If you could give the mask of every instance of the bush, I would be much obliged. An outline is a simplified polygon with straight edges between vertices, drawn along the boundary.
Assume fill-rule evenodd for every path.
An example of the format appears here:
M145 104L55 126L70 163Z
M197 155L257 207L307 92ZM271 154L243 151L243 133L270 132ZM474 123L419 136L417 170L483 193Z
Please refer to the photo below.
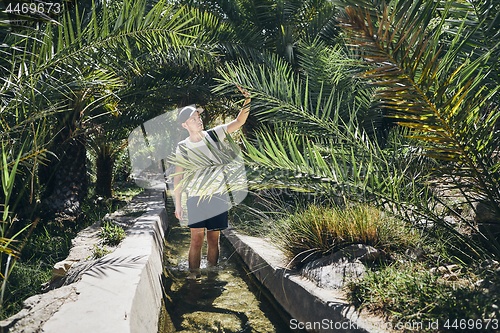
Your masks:
M315 205L310 205L304 210L296 213L285 219L278 220L272 232L271 236L285 253L289 259L301 257L314 253L323 255L342 248L350 244L359 243L370 245L385 251L406 249L415 246L421 240L418 232L401 221L387 215L378 209L367 205L358 205L342 209L338 207L326 207Z

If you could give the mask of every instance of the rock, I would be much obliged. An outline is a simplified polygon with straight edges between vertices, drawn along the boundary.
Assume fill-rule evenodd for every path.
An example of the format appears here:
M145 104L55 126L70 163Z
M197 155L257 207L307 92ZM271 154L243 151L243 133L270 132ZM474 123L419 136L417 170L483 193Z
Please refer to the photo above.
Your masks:
M463 268L458 265L454 264L451 265L443 266L436 267L431 269L430 271L432 274L436 274L441 275L444 280L449 281L458 281L460 278L461 273L462 269Z
M332 289L338 289L344 287L346 283L362 277L366 271L365 263L372 262L381 258L381 252L371 246L362 244L353 244L343 249L328 256L307 263L301 271L301 275L311 280L316 283L318 287Z
M430 272L434 274L438 273L439 274L456 273L456 274L460 273L461 269L462 269L459 265L453 264L451 264L451 265L435 267L430 270Z
M71 261L65 260L55 264L53 269L52 272L52 279L60 278L61 277L65 276L68 271L71 267L73 265L74 261Z
M482 202L478 202L474 204L474 212L475 210L474 222L479 223L498 223L500 220L500 216L498 212L498 209L496 209L489 204L487 203Z
M320 288L333 289L340 289L347 283L355 279L361 278L366 273L366 267L360 262L351 263L347 262L338 264L325 266L317 269L303 271L303 275L309 279L314 281Z
M458 223L458 221L456 217L452 216L445 216L443 219L445 223L446 223L450 225L457 225Z
M500 215L498 207L496 209L490 204L482 202L475 203L474 213L475 211L474 220L480 231L484 234L489 238L494 238L500 236Z

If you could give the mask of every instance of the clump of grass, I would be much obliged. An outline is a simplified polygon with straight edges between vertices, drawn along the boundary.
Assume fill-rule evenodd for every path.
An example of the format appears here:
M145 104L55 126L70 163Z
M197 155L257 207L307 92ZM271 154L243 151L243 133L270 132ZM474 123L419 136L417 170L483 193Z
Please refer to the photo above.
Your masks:
M110 253L112 251L105 246L103 245L94 244L92 250L92 257L93 259L97 259L101 258Z
M126 234L123 228L115 223L107 221L105 221L101 227L99 236L102 238L104 244L107 245L113 246L117 245L125 238Z
M418 232L401 221L387 215L377 208L367 205L358 205L345 208L310 205L305 209L277 222L271 236L286 254L289 259L297 258L306 254L315 253L326 254L344 247L349 244L360 243L370 245L385 251L408 248L416 245L421 240Z
M436 274L431 273L422 263L397 262L374 271L369 271L362 280L356 281L348 285L350 301L359 308L366 308L376 313L389 314L393 322L429 322L438 319L449 318L490 319L495 317L495 299L485 294L483 290L473 283L473 276L468 279L463 278L459 281L448 281ZM418 331L432 331L427 325L423 325ZM445 324L443 319L440 328Z

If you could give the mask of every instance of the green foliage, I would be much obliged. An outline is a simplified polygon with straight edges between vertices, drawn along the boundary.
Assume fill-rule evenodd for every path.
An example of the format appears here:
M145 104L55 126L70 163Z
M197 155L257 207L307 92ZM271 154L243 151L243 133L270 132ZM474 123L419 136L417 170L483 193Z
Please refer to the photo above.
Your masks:
M284 208L284 204L280 203L280 204L271 208L270 204L263 202L264 198L254 192L248 192L244 200L239 204L233 207L229 211L229 220L231 221L231 225L241 233L257 237L265 237L270 234L274 225L274 220L279 213ZM268 211L270 214L274 214L274 219L267 214Z
M41 227L35 228L31 234L26 240L22 249L20 260L13 265L11 274L6 285L4 306L0 318L5 318L21 310L23 301L28 297L40 292L42 284L50 280L54 264L66 258L72 245L72 240L79 230L67 228L63 229L51 222ZM125 203L143 190L129 184L123 184L115 189L115 200L110 200L106 203L95 201L90 194L83 203L84 220L78 225L81 229L102 219L106 214L123 207ZM110 252L103 244L92 250L94 256L105 255ZM122 234L121 230L116 230L112 227L114 237Z
M123 129L136 126L168 104L191 98L193 92L207 100L208 87L224 53L226 60L241 59L218 68L220 81L213 91L225 97L232 97L235 82L252 92L251 114L260 120L259 129L244 141L251 188L260 192L274 188L332 198L342 205L350 206L352 201L375 205L434 235L446 235L456 252L474 258L500 255L500 247L494 227L499 227L498 218L489 222L493 229L477 224L463 212L475 211L478 203L486 205L499 216L500 198L500 147L498 90L499 84L498 0L459 2L422 0L412 1L181 1L175 6L169 1L148 2L126 0L89 8L85 16L76 5L56 22L33 23L33 27L8 34L2 42L1 74L5 84L1 85L0 138L4 145L2 165L3 195L3 220L16 221L12 212L34 206L40 197L41 187L37 172L57 134L66 128L71 136L88 142L97 154L116 155L122 146L110 142L124 137ZM352 231L356 230L360 240L390 247L376 238L386 239L381 229L376 236L368 218L353 220L343 216L350 224L339 234L348 242L354 239ZM313 249L331 250L333 245L322 232L311 234ZM3 244L12 251L12 237L27 224L30 218L3 235ZM305 220L297 228L307 235L311 228ZM16 156L21 156L17 171L12 168ZM339 33L352 48L348 50L338 37ZM339 13L333 4L341 6L352 5ZM188 8L185 3L196 5L199 9Z
M103 241L104 245L116 246L125 238L126 234L123 228L115 223L107 221L105 221L100 228L100 232L99 236Z
M23 213L32 213L35 203L42 195L45 180L56 168L49 168L38 177L39 164L44 162L38 152L50 149L52 153L61 148L56 145L76 138L80 142L105 141L110 144L109 155L115 154L116 150L123 149L123 144L113 142L124 139L128 134L127 128L148 119L150 114L161 112L161 107L139 108L138 101L131 101L131 96L143 92L144 87L138 84L146 78L155 82L164 82L156 77L158 67L200 69L216 62L206 60L216 56L214 52L213 37L205 33L209 24L215 24L210 14L181 6L175 7L167 1L159 1L152 6L146 1L121 1L103 5L92 2L92 8L82 9L76 4L67 8L57 20L34 22L32 27L15 27L2 36L2 55L0 70L4 84L0 88L3 103L0 109L0 138L14 155L23 150L27 156L16 179L16 199L22 201ZM54 162L65 155L59 150ZM126 96L127 102L121 102Z
M500 144L500 138L498 125L500 117L498 98L500 84L497 65L500 43L492 38L494 15L489 10L500 7L499 1L486 1L490 5L480 6L474 2L468 3L421 1L414 2L391 1L391 5L376 7L346 7L344 15L339 17L349 44L358 47L359 55L371 68L363 73L363 78L377 88L374 98L389 111L390 116L400 125L409 129L408 137L414 140L415 145L422 148L425 155L442 162L431 174L438 181L446 179L452 183L447 190L457 190L463 199L462 211L467 206L474 210L477 203L486 204L496 217L489 221L498 228L500 220L500 158L497 151ZM500 245L496 234L488 229L483 230L459 213L444 200L437 200L467 225L483 240L483 245L496 256L500 256ZM427 210L422 204L418 206L423 212ZM445 221L438 222L449 228Z
M352 3L352 7L340 12L338 18L349 50L303 40L296 44L303 49L297 68L274 56L265 57L261 64L232 63L222 70L217 92L228 92L236 82L252 93L251 111L264 125L244 141L250 184L258 195L272 189L330 198L349 207L352 201L372 204L413 226L437 240L424 248L424 256L439 252L434 259L456 262L460 256L468 265L480 258L499 257L498 235L500 198L499 148L498 60L499 56L498 27L499 1L472 2L424 1L379 2L341 1L336 3ZM489 318L494 309L496 295L463 280L456 283L432 275L425 264L413 264L406 261L368 274L366 278L353 285L352 299L370 309L404 320L435 318ZM298 212L282 219L274 230L282 240L276 242L292 257L303 259L308 256L333 250L335 243L329 238L323 211L303 218ZM496 213L488 226L475 223L469 212L475 213L478 202L484 204Z
M22 309L22 302L28 297L41 292L42 284L50 280L54 264L59 261L64 259L67 255L71 246L71 240L77 234L68 229L63 232L57 228L45 228L35 229L27 240L22 250L20 259L16 261L6 283L5 296L4 305L0 314L2 319L14 314Z
M67 255L72 245L71 241L76 235L76 231L69 230L61 231L54 227L47 227L43 226L35 230L30 236L22 250L22 260L26 262L35 261L38 259L43 258L44 265L47 265L47 268L52 268L53 264L64 259Z
M474 7L453 3L421 0L416 2L392 1L390 6L358 3L338 15L347 43L353 50L338 50L323 42L301 40L297 47L303 49L298 64L300 71L295 71L293 66L276 56L269 56L260 64L232 63L221 71L221 79L215 91L228 92L236 82L252 93L252 112L266 124L245 143L253 189L282 188L331 196L345 203L352 201L369 202L388 210L418 227L433 226L427 229L430 233L445 231L457 240L455 251L471 258L500 255L500 248L494 228L498 226L500 192L498 116L498 76L495 71L499 43L484 35L491 20L473 15ZM498 216L491 221L492 228L484 228L462 212L475 210L478 202L487 206ZM335 68L329 73L326 68Z
M310 205L304 210L299 211L288 217L277 221L270 237L283 249L290 259L300 257L304 258L315 253L328 254L348 245L357 243L371 245L383 251L399 251L418 246L421 239L417 232L403 222L385 214L379 209L366 205L357 205L345 208Z
M496 301L495 295L489 295L487 291L471 282L477 279L473 276L461 281L446 280L438 274L432 273L424 265L405 262L392 264L376 271L370 271L362 280L351 284L349 297L352 302L359 307L366 308L376 312L382 312L390 315L390 319L394 322L416 322L421 321L426 323L419 331L433 331L426 326L428 321L440 320L440 329L444 327L446 319L464 318L471 319L490 319L495 317L494 305Z
M15 264L9 276L9 282L5 291L6 297L3 305L0 311L0 318L4 319L22 309L22 301L29 295L33 295L41 292L42 284L50 280L52 271L52 267L41 261L37 263L18 261Z
M0 308L3 310L4 297L7 286L7 282L18 257L20 249L14 247L14 244L19 241L18 239L29 226L19 226L15 223L19 221L11 211L11 198L15 191L13 191L18 171L18 167L24 159L22 155L22 148L18 156L13 157L7 150L2 140L2 153L0 166L2 190L0 197L3 201L2 206L2 214L0 222L0 270L1 285L0 298Z
M2 208L2 213L0 231L1 242L2 246L0 248L0 256L6 254L10 256L15 254L15 252L10 246L13 240L7 238L13 223L13 221L10 210L10 199L13 192L13 188L15 183L15 179L20 159L19 155L15 161L14 159L12 167L8 161L8 154L5 150L5 147L2 141L2 158L0 166L2 188L3 192L1 198L3 199Z
M138 195L144 191L144 188L138 186L134 183L130 182L124 182L116 181L115 184L114 191L113 193L115 198L121 201L121 205L129 201L134 197ZM109 211L111 211L119 209L122 206L112 206Z
M302 40L322 39L328 41L338 36L339 30L335 25L334 17L335 9L331 1L325 0L277 0L261 0L257 1L235 0L211 1L184 0L178 2L199 8L211 13L227 24L227 29L223 30L224 34L220 40L221 51L231 59L245 58L254 61L259 61L262 55L261 51L265 50L276 54L290 63L295 64L301 52L297 48L298 43Z

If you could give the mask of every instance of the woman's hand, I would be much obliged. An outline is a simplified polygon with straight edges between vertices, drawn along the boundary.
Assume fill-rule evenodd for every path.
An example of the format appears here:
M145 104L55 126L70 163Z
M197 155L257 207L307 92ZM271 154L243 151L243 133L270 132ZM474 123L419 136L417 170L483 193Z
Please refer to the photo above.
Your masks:
M241 85L236 84L237 87L242 94L246 99L250 99L250 93L245 89L240 86Z

